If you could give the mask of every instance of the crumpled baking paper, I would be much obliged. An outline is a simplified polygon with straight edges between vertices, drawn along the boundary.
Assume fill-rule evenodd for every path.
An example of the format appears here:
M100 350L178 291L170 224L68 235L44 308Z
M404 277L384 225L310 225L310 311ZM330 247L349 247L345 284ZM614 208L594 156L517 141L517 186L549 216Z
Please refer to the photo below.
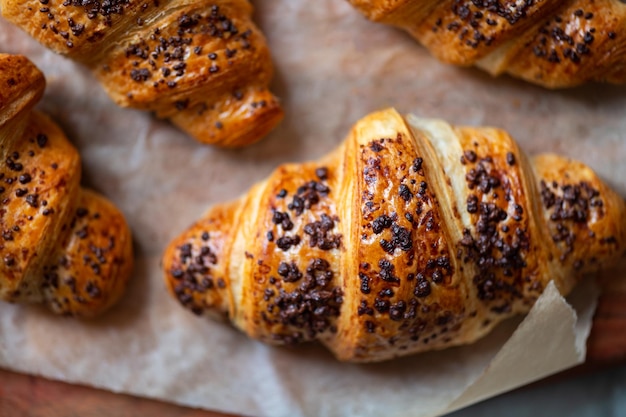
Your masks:
M508 320L477 344L370 365L342 364L319 346L311 345L290 349L269 347L251 340L225 324L198 318L186 311L166 294L158 261L166 244L214 203L235 198L282 162L316 159L336 147L359 118L372 111L393 105L401 112L445 119L455 124L492 125L508 129L528 153L557 152L585 161L623 195L626 191L626 87L595 85L555 93L509 78L494 79L480 71L442 65L405 34L394 29L368 22L342 0L257 0L255 18L268 37L277 70L272 90L281 98L287 113L284 121L266 140L242 150L223 150L200 145L167 123L146 113L115 107L86 69L49 52L5 21L0 21L0 51L27 55L45 72L49 84L40 108L53 116L83 156L83 183L111 198L125 213L135 235L136 267L128 293L117 307L96 321L86 322L53 316L41 307L0 303L0 367L76 383L209 409L255 416L435 416L459 408L582 362L597 292L588 281L566 301L550 285L527 318Z

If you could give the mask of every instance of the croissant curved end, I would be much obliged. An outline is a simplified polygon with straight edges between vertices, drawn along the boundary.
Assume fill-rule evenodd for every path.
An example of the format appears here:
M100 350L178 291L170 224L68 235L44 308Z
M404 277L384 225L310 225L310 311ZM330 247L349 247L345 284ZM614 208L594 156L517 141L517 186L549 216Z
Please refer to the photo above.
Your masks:
M196 223L171 243L166 250L163 257L163 268L165 272L165 281L167 289L182 305L198 315L207 314L214 317L225 318L232 315L233 306L231 288L232 284L229 276L226 272L229 264L228 246L233 239L230 234L236 229L233 225L235 208L238 204L234 202L213 207L204 218Z
M78 207L71 222L72 229L54 263L44 268L44 294L47 305L56 313L85 318L92 318L101 314L118 301L124 292L133 268L132 236L122 213L106 199L89 190L81 189Z
M230 148L247 146L260 140L272 131L283 118L284 113L278 99L266 88L255 87L248 90L241 100L237 100L228 98L223 100L209 109L197 108L203 106L197 106L177 113L171 117L171 121L192 136L201 142Z
M579 273L593 272L615 263L624 254L623 250L626 246L626 204L623 198L608 186L591 168L580 162L554 154L542 154L533 158L533 164L537 178L537 185L539 189L544 220L548 232L552 240L559 249L559 258Z

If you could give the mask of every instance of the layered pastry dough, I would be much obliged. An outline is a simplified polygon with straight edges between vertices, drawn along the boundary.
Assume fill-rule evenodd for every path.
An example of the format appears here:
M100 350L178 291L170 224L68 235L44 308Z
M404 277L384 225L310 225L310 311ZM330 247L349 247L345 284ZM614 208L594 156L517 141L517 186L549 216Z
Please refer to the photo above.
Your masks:
M112 204L100 195L79 186L81 172L79 155L56 124L43 114L32 110L43 94L45 83L44 75L25 57L0 54L0 150L3 163L0 169L0 300L12 302L38 302L46 304L56 313L82 317L93 317L103 312L115 303L123 293L132 271L133 257L131 234L123 216Z
M214 206L205 216L171 243L163 258L167 286L173 297L196 314L227 317L246 334L275 345L318 340L346 361L378 361L402 355L475 342L505 318L528 311L551 280L563 294L569 292L582 275L610 265L622 255L626 241L626 212L623 200L609 188L584 164L554 155L541 155L529 160L506 132L492 128L453 127L443 121L404 117L391 109L369 115L355 125L346 141L335 151L317 162L283 165L237 201Z
M477 65L494 75L506 73L549 88L572 87L589 81L626 82L626 3L622 0L498 0L494 1L452 0L348 0L371 20L394 25L406 30L442 61L463 66Z
M248 0L214 0L210 1L170 0L111 0L107 1L61 0L0 0L2 15L26 31L49 49L89 66L113 100L120 105L155 112L159 118L167 118L201 142L225 146L242 146L257 141L269 132L282 118L283 113L278 101L268 89L273 71L270 54L263 35L251 20L252 6Z

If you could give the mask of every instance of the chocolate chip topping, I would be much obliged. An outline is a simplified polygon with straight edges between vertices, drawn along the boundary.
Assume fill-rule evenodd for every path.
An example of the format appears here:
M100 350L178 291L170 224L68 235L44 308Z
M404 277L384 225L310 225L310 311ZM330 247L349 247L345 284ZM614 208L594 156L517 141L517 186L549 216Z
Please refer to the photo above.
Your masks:
M277 239L276 244L278 248L284 251L288 251L292 246L296 246L300 244L301 240L301 238L297 235L293 236L283 236Z
M112 15L122 15L125 8L131 4L131 0L107 0L103 1L99 0L63 0L65 1L61 4L66 7L72 6L73 7L82 7L87 15L88 19L94 19L99 16L104 17L106 22L110 24Z
M318 248L326 251L340 248L342 238L341 234L336 233L337 225L339 219L334 213L334 208L326 206L331 202L327 198L331 191L327 183L329 172L327 167L319 167L314 170L314 175L318 180L307 180L295 190L290 192L282 187L276 195L275 203L272 209L272 223L277 225L277 230L267 230L266 237L268 242L274 242L279 249L286 251L300 244L304 238L308 237L308 243L311 248ZM281 211L279 207L283 207L286 203L286 211ZM285 200L288 195L292 196L290 200ZM299 225L296 229L294 221ZM324 205L320 206L323 201Z
M250 38L253 32L249 29L242 30L225 12L226 8L214 6L190 12L181 12L172 26L162 27L156 26L147 38L140 39L129 45L126 50L126 57L133 60L134 69L128 74L137 83L149 83L155 88L166 86L171 89L176 89L188 72L190 59L198 61L207 60L198 66L205 68L208 75L214 76L220 73L225 66L230 66L238 48L251 49ZM200 40L207 36L214 39L217 50L202 54L203 48L214 43ZM193 104L186 100L177 100L172 105L179 111L184 110ZM224 125L220 124L215 127L220 130ZM225 47L226 51L223 55L220 51Z
M553 241L561 246L562 252L560 259L564 261L574 249L577 237L575 233L587 229L587 223L591 217L591 212L596 212L598 217L602 217L604 213L604 203L598 190L592 187L588 182L582 181L576 184L564 184L560 185L555 182L549 185L544 181L540 181L541 197L544 208L548 211L551 224L549 224Z
M508 152L506 155L506 160L508 165L510 166L514 166L516 162L516 160L515 156L512 152Z
M474 232L467 229L463 231L463 237L460 242L465 251L464 262L473 262L479 272L472 280L478 290L478 297L485 302L504 300L505 304L512 298L522 298L522 286L512 278L520 275L527 264L525 259L530 248L530 239L526 228L523 207L515 201L508 185L512 182L508 175L515 175L513 171L501 171L497 162L491 156L468 158L468 150L464 154L467 162L474 161L474 165L469 168L466 177L468 189L476 191L468 196L466 211L476 217ZM515 165L515 161L510 152L504 159L508 167ZM512 223L506 210L499 206L504 203L513 212ZM503 193L490 193L490 191L503 189ZM507 309L499 309L501 313ZM491 311L498 311L497 307Z
M378 217L372 222L372 230L377 234L383 233L381 232L385 229L386 229L390 228L392 224L392 220L389 216L385 215L382 215Z
M336 332L335 322L340 313L343 296L341 289L333 284L334 275L328 262L320 257L311 261L303 274L297 267L295 263L281 263L277 273L282 277L284 282L290 283L293 287L287 288L283 285L278 288L278 281L273 280L276 289L270 289L264 293L264 299L267 303L266 311L262 313L262 319L270 324L281 324L283 329L272 334L273 338L287 344L292 344L315 338L317 334L329 331ZM297 279L287 279L287 277L297 277Z
M339 234L334 234L330 232L335 228L335 222L326 214L321 214L321 220L306 224L304 227L304 233L308 235L310 239L309 242L310 247L318 247L323 250L328 250L340 248L342 236Z
M175 281L173 287L174 293L181 304L196 314L201 314L206 306L202 303L208 291L216 292L226 288L226 283L222 277L214 276L214 268L218 262L218 258L211 246L211 240L208 232L204 231L199 235L193 236L187 243L180 245L177 249L177 255L172 268L168 271Z
M283 277L283 281L288 282L296 282L302 278L302 273L298 269L294 261L289 264L282 261L279 266L277 271L280 276Z
M41 133L37 135L36 138L37 143L40 148L44 148L46 145L48 141L48 139L47 135Z
M535 0L528 0L521 2L500 1L496 0L481 1L475 0L455 0L451 7L452 15L446 15L439 17L431 28L432 32L437 33L441 31L455 33L454 39L463 47L469 49L476 49L481 46L491 47L502 35L502 27L513 26L528 15L533 9Z
M324 181L328 179L328 169L325 167L321 167L316 169L315 173L318 178L319 179L323 181Z
M405 201L408 202L413 198L413 194L410 190L408 186L405 184L401 184L399 187L398 193L401 198Z
M603 45L594 42L597 29L594 25L594 14L579 8L565 13L558 14L545 22L535 37L527 46L536 57L546 61L551 64L571 64L578 65L587 57L594 56L595 45ZM604 20L602 24L608 24Z
M400 349L407 348L408 344L420 340L424 343L444 331L449 324L440 324L439 316L450 317L449 322L456 326L461 314L457 311L452 312L431 301L430 294L451 284L454 270L445 238L434 238L440 235L441 226L440 213L434 190L427 179L428 164L423 158L417 155L413 144L400 133L390 138L375 139L360 146L361 179L359 185L362 189L360 197L361 205L360 254L369 257L378 255L376 264L363 263L359 265L358 277L359 291L362 298L357 312L359 316L367 316L367 320L361 321L364 334L376 334L375 344L382 343L381 336L391 333L395 336L384 336L384 344L397 345ZM405 165L397 163L398 154L414 163Z

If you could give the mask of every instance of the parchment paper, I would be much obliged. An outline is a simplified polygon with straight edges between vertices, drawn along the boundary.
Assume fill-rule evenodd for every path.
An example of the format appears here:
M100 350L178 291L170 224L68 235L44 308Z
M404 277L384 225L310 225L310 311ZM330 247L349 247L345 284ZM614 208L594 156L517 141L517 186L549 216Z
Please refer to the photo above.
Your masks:
M210 204L238 196L282 162L318 158L339 144L355 121L371 111L390 106L425 117L439 117L458 124L491 125L509 129L527 152L554 151L585 161L623 195L626 191L626 87L598 85L554 93L508 78L493 79L475 69L459 69L441 64L400 31L367 22L343 0L257 0L256 20L268 36L277 70L273 88L286 108L286 121L263 142L243 150L228 151L200 145L179 131L145 113L116 108L86 70L47 51L6 22L0 20L0 51L27 54L48 76L48 88L40 107L60 123L83 156L83 183L109 196L125 213L134 233L137 265L128 293L115 309L97 321L84 322L53 316L40 307L0 304L0 367L205 408L257 416L435 416L582 362L596 294L590 283L579 288L573 300L577 315L551 285L531 313L513 334L521 319L508 321L475 345L401 359L377 365L338 364L324 349L313 345L294 349L271 348L250 340L227 325L197 318L181 308L165 292L158 260L167 243L202 214ZM625 268L612 272L623 276Z

